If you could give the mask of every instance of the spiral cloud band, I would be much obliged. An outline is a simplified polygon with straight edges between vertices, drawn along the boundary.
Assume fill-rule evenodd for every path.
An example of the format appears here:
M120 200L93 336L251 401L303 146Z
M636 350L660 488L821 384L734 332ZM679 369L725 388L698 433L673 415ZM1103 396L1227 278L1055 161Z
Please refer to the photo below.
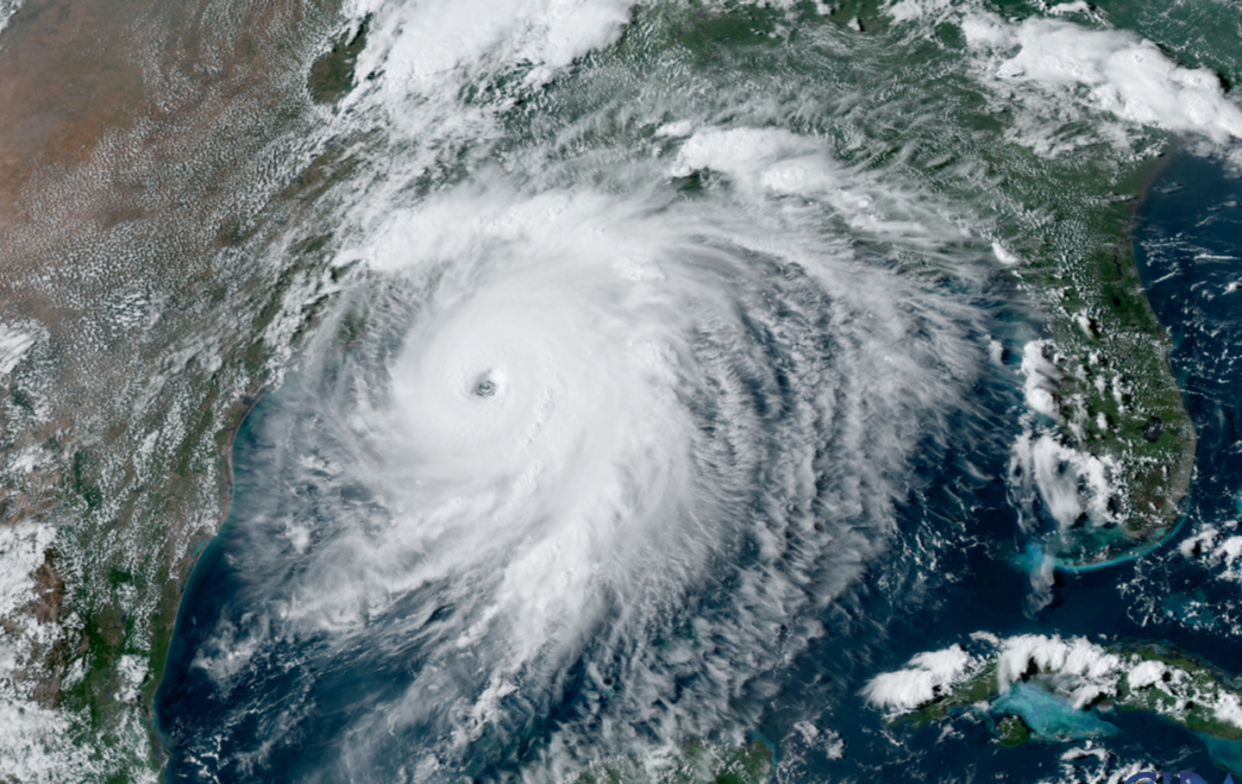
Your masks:
M777 243L770 231L726 229L755 223L739 210L645 195L622 199L587 192L524 194L496 187L458 191L393 216L374 243L352 251L374 269L341 307L338 320L362 312L368 332L343 353L327 351L263 411L245 471L263 492L241 490L226 556L239 589L207 626L194 661L203 693L246 703L263 726L233 731L225 745L234 771L255 773L297 749L326 777L402 774L413 780L521 769L527 777L555 779L603 754L636 752L651 744L737 731L736 709L753 680L822 631L816 616L883 553L896 531L894 506L909 494L915 449L931 455L951 440L948 421L982 371L981 314L962 300L823 234L790 228ZM298 749L299 727L326 721L341 724L332 748ZM522 739L540 749L519 763L498 750L523 747Z

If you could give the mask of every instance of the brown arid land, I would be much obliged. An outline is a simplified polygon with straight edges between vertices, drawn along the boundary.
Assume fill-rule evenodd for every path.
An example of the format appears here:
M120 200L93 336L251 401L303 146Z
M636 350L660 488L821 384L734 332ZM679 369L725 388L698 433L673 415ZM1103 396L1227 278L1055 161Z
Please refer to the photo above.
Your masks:
M28 574L0 626L15 655L13 672L0 672L0 706L30 718L29 741L47 753L63 744L111 749L113 756L82 761L99 779L137 764L157 770L162 753L151 732L150 703L161 672L180 594L198 544L209 538L227 512L231 478L226 456L236 427L311 314L301 306L320 284L308 263L283 264L244 250L249 239L271 235L305 204L322 163L319 152L290 133L315 108L305 77L317 51L330 45L336 19L333 2L158 3L147 0L27 0L0 35L0 347L17 359L0 379L0 530L9 536L0 559L21 551ZM37 758L22 768L37 778Z
M143 0L27 0L0 34L0 531L0 654L0 781L51 780L39 772L55 765L91 781L128 781L136 768L156 777L164 755L153 732L152 707L184 585L195 558L229 512L231 439L253 403L280 378L333 288L324 254L331 238L310 216L334 178L350 169L349 150L315 134L336 100L354 84L350 63L366 34L344 29L335 0L191 0L180 4ZM1082 414L1084 451L1132 455L1126 467L1136 510L1117 549L1160 536L1179 518L1192 467L1195 434L1166 360L1167 343L1143 294L1128 245L1132 202L1096 208L1098 224L1074 259L1061 259L1058 236L1014 211L997 219L1003 234L1028 238L1021 255L1037 260L1012 275L1047 308L1060 350L1057 391L1067 422ZM1119 360L1108 372L1149 406L1120 421L1121 404L1095 388L1084 358L1098 352ZM1026 194L1031 204L1072 202L1072 197L1042 194L1033 175ZM1123 195L1140 192L1149 172L1137 172L1114 188ZM1142 429L1155 413L1165 425L1164 442L1146 440ZM870 30L873 18L846 2L840 12ZM1099 316L1087 329L1074 319L1087 311ZM25 749L9 769L3 751Z

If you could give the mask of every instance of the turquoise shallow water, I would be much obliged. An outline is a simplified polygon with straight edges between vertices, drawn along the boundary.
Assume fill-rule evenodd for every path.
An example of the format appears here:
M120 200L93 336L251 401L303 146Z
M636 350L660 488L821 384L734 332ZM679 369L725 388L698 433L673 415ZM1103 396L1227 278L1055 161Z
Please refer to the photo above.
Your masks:
M325 212L350 244L340 262L374 264L345 283L325 336L298 370L253 411L235 442L237 491L231 517L199 561L186 591L156 708L171 781L564 781L589 761L697 739L774 745L780 780L1103 780L1137 759L1208 771L1226 754L1162 723L1073 711L1025 683L997 706L1024 716L1041 739L1011 750L993 743L989 718L961 709L944 724L891 727L858 693L872 676L979 631L1165 639L1239 671L1239 586L1178 553L1178 541L1233 514L1238 482L1236 307L1220 293L1237 270L1231 181L1220 163L1181 153L1159 174L1135 225L1140 271L1176 347L1172 359L1200 433L1200 464L1187 520L1169 543L1097 568L1050 573L1035 602L1030 570L1013 566L1048 514L1046 499L1017 502L1009 480L1014 440L1032 421L1023 402L1022 347L1046 326L998 265L1016 253L1067 253L1100 237L1073 205L1114 167L1103 151L1138 143L1107 118L1092 126L1081 104L1029 101L1020 119L988 108L1008 87L985 86L954 25L861 38L847 21L810 17L791 30L776 10L744 8L732 16L667 20L646 8L612 47L540 85L529 61L492 71L444 105L415 90L379 111L363 99L332 115L371 156L339 213ZM383 121L377 134L348 124ZM861 82L885 100L859 96Z
M1039 739L1057 741L1087 739L1108 736L1119 732L1118 728L1102 719L1090 710L1075 709L1070 703L1050 694L1033 683L1018 683L994 702L996 711L1019 715Z
M819 616L827 635L769 675L767 690L744 695L736 705L754 737L776 746L783 782L854 774L896 778L912 767L956 770L965 758L978 781L1000 773L1034 782L1061 771L1064 750L1089 738L1115 766L1128 759L1177 760L1181 769L1207 772L1236 765L1236 745L1205 740L1161 722L1133 716L1076 711L1030 684L1019 684L994 707L1023 717L1039 739L1015 749L1000 749L989 740L987 723L968 711L951 719L955 732L947 741L935 724L916 731L893 730L901 751L896 754L880 715L862 705L855 690L871 676L940 641L983 629L1002 635L1020 633L1165 638L1230 668L1239 666L1236 649L1218 617L1229 619L1237 605L1237 584L1206 581L1176 550L1176 541L1123 564L1064 577L1051 608L1032 620L1018 612L1026 577L993 547L952 548L951 543L1001 540L1014 523L1001 485L979 484L954 472L955 458L920 467L929 482L900 512L907 535L935 549L938 567L930 574L918 567L915 553L900 543L877 570L881 580ZM256 534L277 535L269 523L281 502L283 450L305 432L307 396L319 394L313 384L301 379L266 399L247 421L237 441L238 496L232 518L203 557L190 584L159 703L162 731L175 755L168 774L172 781L245 781L258 769L282 777L343 777L341 751L359 717L400 698L403 689L419 677L420 643L417 633L399 648L358 646L332 653L330 631L275 637L246 618L245 609L286 598L254 580L254 574L301 568L289 549L275 562L250 544ZM1184 369L1203 435L1200 457L1217 470L1200 473L1188 525L1232 515L1237 474L1229 470L1231 436L1213 429L1221 411L1231 404L1233 363L1195 364L1203 351L1219 357L1232 309L1213 322L1199 312L1187 324L1198 330L1190 340L1178 327L1179 309L1198 302L1167 286L1153 291L1153 300L1179 340L1174 364ZM504 778L522 765L523 755L548 743L594 689L586 661L569 667L553 704L544 712L510 704L525 717L519 746L479 739L468 768L482 778ZM201 653L224 626L231 646L251 651L240 680L225 691L202 665ZM371 740L385 751L372 776L393 775L438 741L411 731ZM451 610L431 587L411 591L389 614L370 621L381 629L410 613L431 623ZM1188 214L1147 202L1137 238L1141 244L1164 234L1159 219L1189 222L1195 206L1178 203ZM959 498L965 492L987 504L968 539L954 533ZM793 727L808 720L830 729L847 753L829 754L830 745L812 745ZM924 606L912 608L901 591L879 589L911 578L935 582ZM1167 178L1220 175L1211 163L1187 156L1164 170ZM1188 256L1142 252L1148 279L1162 278L1161 262L1184 264ZM1117 585L1141 579L1141 596L1121 595ZM295 495L321 507L317 489L307 484ZM361 487L341 490L356 503L371 503ZM1196 292L1208 288L1196 277L1182 282ZM1007 457L1000 444L991 458L999 468ZM1002 420L1006 397L999 389L994 400ZM1158 611L1151 617L1134 612L1146 602ZM844 711L858 717L847 724L831 719ZM1213 398L1213 382L1230 393ZM883 639L866 630L882 623ZM1227 278L1227 266L1206 265ZM1238 181L1216 180L1226 189Z
M263 400L240 430L235 450L238 483L233 514L200 561L188 588L159 701L161 731L175 755L168 771L171 781L245 781L257 771L279 777L337 780L351 774L351 746L372 717L394 711L436 658L436 643L426 632L459 612L451 583L407 586L385 610L371 612L355 643L337 646L339 631L325 627L280 631L280 615L264 618L265 608L296 612L297 580L314 566L289 543L273 549L263 542L281 541L289 515L314 531L311 546L379 502L365 486L333 484L323 470L309 480L299 473L308 461L294 454L330 455L320 437L323 412L315 401L348 372L348 363L334 362L315 374L306 374ZM908 647L922 637L917 628L927 620L903 603L929 579L944 587L973 567L948 545L966 540L957 517L963 496L988 499L1003 511L1004 487L964 471L961 456L968 445L952 439L927 445L927 455L943 452L947 459L927 460L916 466L918 486L898 511L903 530L942 559L942 575L919 570L909 545L901 541L875 564L876 575L898 589L864 593L797 621L822 624L830 631L788 664L779 664L735 695L720 722L773 745L783 765L818 761L837 769L825 748L808 753L790 744L793 725L818 718L826 700L857 705L852 685L869 673L862 660L890 647L857 621L891 626ZM445 755L460 773L504 781L568 733L608 746L577 724L601 702L624 709L624 692L638 687L621 652L607 648L607 625L597 633L604 639L584 642L550 688L528 686L503 704L512 724L476 739L456 761L432 722L365 737L368 780L384 780L430 752ZM758 553L742 548L731 561L712 566L712 580L682 600L701 617L741 623L744 612L723 589L743 575ZM642 644L669 651L699 636L693 620L657 631ZM1012 395L995 377L980 384L996 423L1003 424ZM690 706L709 685L691 669L682 669L672 710L683 700ZM883 753L851 736L850 768ZM1021 593L1025 575L1002 567L998 574L1015 597ZM972 465L1004 465L1003 441L991 455L972 453ZM1013 610L1012 598L987 597L988 611L997 616ZM982 523L999 535L1013 520L1003 513ZM756 397L755 404L769 411L779 407L774 398ZM964 417L958 423L964 433L977 425ZM870 712L870 726L883 726Z

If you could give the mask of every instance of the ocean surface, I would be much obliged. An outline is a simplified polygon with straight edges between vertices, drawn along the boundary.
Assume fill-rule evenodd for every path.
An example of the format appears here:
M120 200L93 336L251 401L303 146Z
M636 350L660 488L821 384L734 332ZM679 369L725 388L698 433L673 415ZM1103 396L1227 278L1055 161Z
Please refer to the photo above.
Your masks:
M1205 73L1177 65L1135 35L1103 26L1084 3L1020 21L992 8L909 3L884 7L892 27L872 39L874 10L832 21L826 9L741 6L714 14L596 2L536 23L521 4L487 15L357 7L347 37L369 35L358 62L360 88L323 113L321 131L357 156L320 208L331 301L290 373L255 406L236 434L232 512L187 583L155 708L170 781L566 781L601 758L642 757L695 740L770 747L777 781L1109 781L1138 762L1208 775L1231 753L1151 716L1060 713L1032 692L1009 695L1008 708L1070 738L1002 748L993 741L995 716L970 710L922 726L894 725L860 693L873 676L980 632L1167 641L1233 672L1242 671L1240 565L1223 548L1239 517L1238 369L1242 190L1227 143L1241 113ZM1139 126L1193 139L1161 164L1135 212L1132 237L1141 281L1174 346L1170 359L1200 437L1191 497L1175 534L1151 550L1087 569L1054 568L1057 536L1111 521L1105 464L1063 445L1048 401L1061 376L1046 306L1019 283L1027 273L1043 287L1090 262L1081 246L1107 241L1105 179L1156 144ZM1152 107L1137 74L1162 73L1169 100ZM1079 253L1054 275L1037 260ZM1075 213L1080 195L1098 211Z
M967 390L977 405L945 431L966 431L970 439L943 438L917 458L895 510L891 548L868 559L865 576L830 602L802 613L796 622L817 629L785 653L787 630L774 624L755 645L774 654L731 694L707 740L761 740L775 750L778 781L901 780L1060 781L1068 766L1089 777L1138 759L1212 778L1217 767L1200 738L1142 714L1107 717L1117 731L1090 739L999 748L978 716L913 729L890 727L857 693L868 678L921 652L963 639L973 632L1082 635L1101 643L1129 638L1166 640L1230 670L1242 669L1238 565L1214 575L1178 547L1207 526L1237 526L1240 479L1237 422L1242 385L1235 359L1242 341L1242 293L1227 290L1242 274L1242 179L1228 176L1220 161L1182 150L1163 164L1136 212L1134 242L1151 303L1173 338L1172 361L1199 432L1198 466L1186 520L1175 537L1141 557L1082 573L1057 572L1050 605L1033 614L1023 612L1031 582L1021 568L1021 537L1004 480L1009 455L1003 434L1017 432L1018 395L1002 361ZM430 780L517 778L532 760L546 760L561 734L604 732L580 721L592 704L625 685L627 666L620 653L587 638L558 664L562 674L525 695L522 681L501 705L503 731L485 732L456 748L433 719L406 720L404 699L435 664L437 638L423 631L454 612L454 587L428 581L387 587L382 608L337 608L340 615L306 628L282 627L282 619L297 612L300 581L325 577L306 556L332 528L362 524L362 511L382 503L367 487L314 479L331 474L313 432L326 416L351 417L351 410L325 411L316 401L343 382L356 347L291 380L255 406L235 445L236 495L231 518L200 560L185 594L167 673L157 700L161 733L172 753L169 781L338 780L413 781L418 763L435 754L443 767ZM744 547L729 556L744 565L712 563L705 573L706 585L688 587L678 602L725 623L739 610L727 593L755 556ZM693 619L674 614L678 623L650 630L649 646L669 645L668 636L692 635ZM1018 318L996 296L984 307L993 335ZM686 673L668 703L693 702L698 675ZM662 737L654 718L633 716L648 723L651 743L696 739L688 736ZM290 520L308 530L304 547L287 537ZM598 754L635 753L641 746L610 747L603 737ZM377 354L391 357L401 338L389 334L372 339L391 342ZM761 409L780 405L766 390L750 402ZM591 632L607 636L614 615L606 615ZM304 466L318 454L324 463L308 478ZM282 538L280 549L256 543L256 538ZM1088 712L1081 724L1101 721Z
M1237 770L1242 749L1139 714L1069 707L1070 673L1029 673L1015 689L928 722L890 722L1010 643L1103 656L1099 645L1164 642L1237 673L1242 626L1236 371L1242 5L1224 0L838 0L205 0L201 2L0 0L0 750L0 781L64 784L172 781L571 782L602 761L633 768L690 749L763 743L780 782L936 779L1119 784L1138 769ZM1022 734L1016 714L1042 739L1003 749Z

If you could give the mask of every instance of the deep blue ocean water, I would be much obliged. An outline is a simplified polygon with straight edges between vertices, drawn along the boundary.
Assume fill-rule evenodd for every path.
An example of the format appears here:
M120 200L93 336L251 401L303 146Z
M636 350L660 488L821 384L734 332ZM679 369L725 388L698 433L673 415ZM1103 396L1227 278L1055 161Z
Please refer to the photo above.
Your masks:
M1242 605L1238 580L1226 580L1177 552L1176 543L1208 524L1238 519L1238 492L1242 484L1242 380L1236 359L1242 354L1242 292L1227 293L1228 284L1242 279L1242 179L1229 179L1218 162L1183 152L1172 155L1137 210L1134 239L1139 269L1154 309L1173 337L1172 363L1199 431L1199 452L1187 519L1171 540L1136 559L1081 573L1058 573L1052 603L1032 617L1023 611L1031 580L1013 565L1024 544L1004 487L1007 443L1017 431L1017 399L1012 380L990 379L978 389L996 439L958 446L918 469L923 480L900 510L902 534L890 557L873 567L861 586L823 612L825 634L739 699L739 710L755 717L751 737L774 747L782 781L928 781L1055 780L1066 772L1061 756L1084 741L1036 742L1004 749L991 742L990 717L968 712L922 728L889 727L857 692L875 673L899 669L912 655L961 642L972 632L1084 635L1101 644L1127 638L1165 640L1233 672L1242 671ZM265 655L253 659L239 684L222 693L194 660L205 639L219 633L220 618L246 616L247 569L272 567L251 560L239 531L280 507L280 493L315 493L315 487L290 488L281 484L282 445L296 434L299 400L312 393L295 379L259 404L243 425L235 445L236 493L231 517L200 559L187 586L156 707L160 734L173 754L166 776L172 782L346 780L349 774L334 761L339 737L358 715L397 696L418 674L419 651L414 643L397 658L390 651L356 650L325 663L314 655L325 643L312 637L264 642ZM1219 770L1203 741L1152 716L1108 714L1107 722L1121 731L1091 740L1121 765L1140 760L1173 769L1197 771L1214 784ZM503 778L544 745L557 726L556 714L531 717L522 748L489 748L482 742L472 775L481 780ZM422 743L413 734L383 739L385 756L367 780L397 780ZM802 721L837 734L846 745L839 759L795 728ZM309 706L293 724L274 720L292 701ZM573 703L576 674L568 675L563 699L567 710ZM242 649L257 631L239 628L231 643ZM1087 715L1083 724L1098 727L1100 719ZM998 325L1015 316L999 312Z

